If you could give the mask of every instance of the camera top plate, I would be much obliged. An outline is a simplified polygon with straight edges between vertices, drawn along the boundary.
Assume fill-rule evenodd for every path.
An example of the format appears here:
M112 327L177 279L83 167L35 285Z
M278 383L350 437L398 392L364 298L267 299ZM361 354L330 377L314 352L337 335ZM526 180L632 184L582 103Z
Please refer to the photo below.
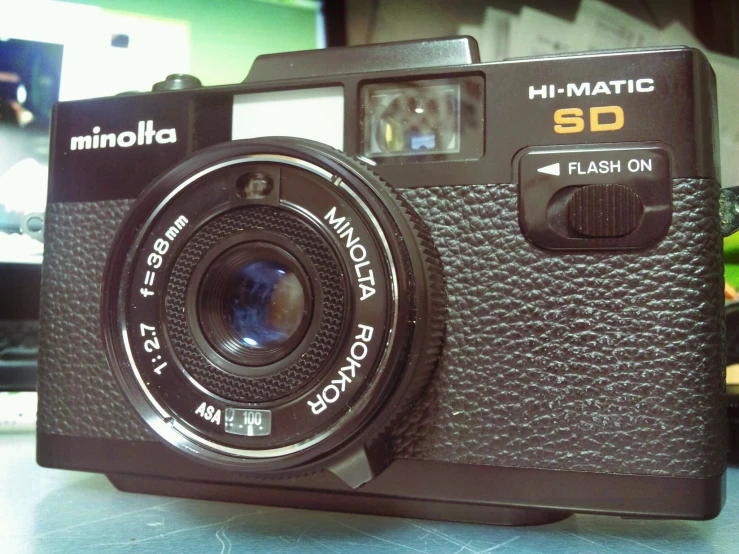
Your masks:
M250 84L281 80L285 78L284 68L289 67L291 78L296 79L323 77L328 74L366 73L382 71L465 65L481 62L477 43L473 38L465 36L434 39L407 41L321 50L313 50L261 55L256 58L244 82Z
M284 121L283 103L269 104L270 95L326 90L339 90L336 118L314 124L312 129L337 125L342 144L334 144L350 156L363 155L364 88L384 83L402 87L442 79L464 86L465 78L482 78L481 116L482 134L469 136L478 146L469 150L478 154L460 159L417 158L404 155L384 161L374 169L391 186L407 188L517 182L515 156L523 148L551 146L588 146L619 143L664 144L672 154L672 178L717 178L719 173L715 78L705 56L697 50L680 47L580 54L489 63L461 63L457 55L454 66L437 67L446 60L436 57L424 68L413 58L414 68L378 64L362 66L363 49L294 54L327 60L320 75L311 70L282 73L282 80L265 80L268 75L259 69L256 80L236 85L150 93L60 103L55 108L49 202L90 201L137 197L154 177L200 149L247 136L235 136L236 99L261 94L261 113L265 122L273 121L280 131L268 134L310 138L311 129L294 130L300 116ZM326 113L325 102L307 103L304 114ZM379 45L366 48L376 52L398 45ZM421 52L429 44L419 43L414 47ZM592 116L608 108L610 114ZM353 67L355 73L340 73Z

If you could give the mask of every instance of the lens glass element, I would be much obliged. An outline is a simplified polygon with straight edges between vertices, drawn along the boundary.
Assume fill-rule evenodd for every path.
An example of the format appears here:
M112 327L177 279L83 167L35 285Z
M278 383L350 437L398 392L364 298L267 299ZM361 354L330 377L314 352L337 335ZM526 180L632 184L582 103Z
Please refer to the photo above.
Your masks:
M310 323L313 310L313 299L310 281L304 268L293 255L280 246L257 240L240 243L224 251L210 263L198 287L197 300L198 325L204 338L219 355L240 366L268 366L284 358L293 351L303 338Z
M248 262L240 267L227 287L230 292L225 295L224 315L229 328L244 346L258 349L273 348L280 346L290 339L298 329L303 318L305 309L305 293L297 275L286 266L274 260L263 259Z

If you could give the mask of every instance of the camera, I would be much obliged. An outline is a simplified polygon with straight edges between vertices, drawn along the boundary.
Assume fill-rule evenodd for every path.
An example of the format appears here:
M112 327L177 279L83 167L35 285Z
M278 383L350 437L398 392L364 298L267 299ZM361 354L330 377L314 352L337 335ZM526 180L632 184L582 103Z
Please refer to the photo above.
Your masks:
M101 472L125 491L335 510L504 524L541 524L582 512L646 518L708 519L717 515L723 503L727 437L724 389L723 275L715 77L701 52L683 47L587 53L481 63L473 39L452 38L260 56L242 84L205 88L192 76L172 75L145 93L60 103L54 111L41 301L37 461L43 466Z

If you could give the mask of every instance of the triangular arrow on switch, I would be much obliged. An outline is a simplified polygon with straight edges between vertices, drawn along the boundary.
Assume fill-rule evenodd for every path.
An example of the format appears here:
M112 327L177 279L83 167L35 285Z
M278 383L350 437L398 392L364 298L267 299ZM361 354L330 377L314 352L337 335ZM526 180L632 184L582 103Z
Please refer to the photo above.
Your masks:
M539 172L557 176L560 176L560 163L556 163L540 168L537 171Z

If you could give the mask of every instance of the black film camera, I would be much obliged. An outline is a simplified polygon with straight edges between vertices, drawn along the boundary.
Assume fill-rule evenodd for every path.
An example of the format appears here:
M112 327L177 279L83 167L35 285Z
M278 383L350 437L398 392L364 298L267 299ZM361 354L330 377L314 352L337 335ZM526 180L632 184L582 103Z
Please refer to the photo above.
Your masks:
M190 76L171 76L148 93L62 103L55 108L42 292L37 461L45 466L103 472L122 490L304 507L509 524L541 523L584 512L651 518L711 519L721 509L726 458L722 264L715 81L710 65L699 51L683 48L633 50L480 63L472 39L449 39L261 56L242 85L203 88Z

